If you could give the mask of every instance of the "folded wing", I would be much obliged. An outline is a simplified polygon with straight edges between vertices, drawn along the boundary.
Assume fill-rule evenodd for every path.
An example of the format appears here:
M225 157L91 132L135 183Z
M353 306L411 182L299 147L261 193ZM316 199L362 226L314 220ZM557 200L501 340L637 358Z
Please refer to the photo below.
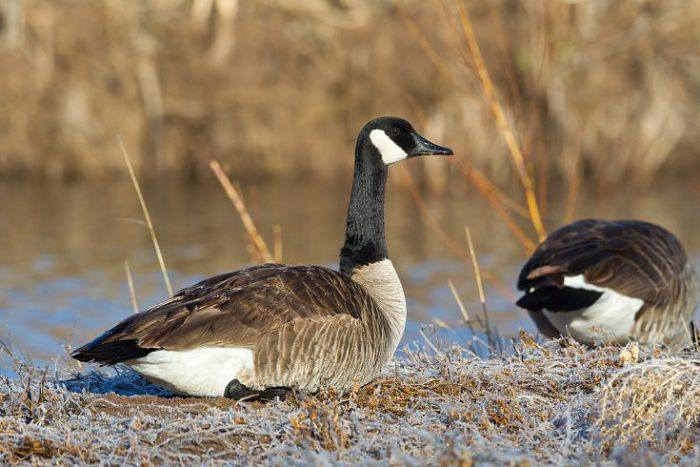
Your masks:
M180 291L172 298L144 312L130 316L89 343L73 352L72 357L82 361L94 361L105 365L142 357L157 349L178 350L205 347L224 347L253 348L262 337L293 321L339 318L343 322L362 319L361 314L372 310L373 303L367 292L360 286L341 273L326 268L310 266L289 266L277 264L265 264L210 278ZM358 309L357 303L369 304Z
M611 289L626 296L640 299L647 303L661 303L672 290L671 286L679 275L683 273L687 260L683 247L671 233L656 225L638 221L621 221L613 222L589 219L573 223L553 233L539 247L522 269L518 281L518 289L526 292L517 304L530 310L569 311L586 307L595 302L601 295L600 289ZM581 276L579 280L586 284L586 288L570 286L574 277Z

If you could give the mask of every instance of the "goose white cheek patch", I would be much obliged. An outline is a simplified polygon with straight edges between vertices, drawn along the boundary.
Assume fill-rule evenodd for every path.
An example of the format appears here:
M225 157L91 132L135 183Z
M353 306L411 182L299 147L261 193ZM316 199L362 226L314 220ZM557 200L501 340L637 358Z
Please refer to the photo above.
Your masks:
M406 152L399 146L382 130L378 129L375 129L370 132L370 139L373 145L376 147L380 154L384 163L388 165L407 158L408 156Z

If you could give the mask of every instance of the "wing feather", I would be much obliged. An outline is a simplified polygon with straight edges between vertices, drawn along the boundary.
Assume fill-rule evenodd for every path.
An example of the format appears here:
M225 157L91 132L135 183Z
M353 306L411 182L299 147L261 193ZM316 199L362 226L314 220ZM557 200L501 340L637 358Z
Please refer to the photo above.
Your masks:
M209 346L245 347L253 348L262 336L270 333L289 323L320 319L326 320L341 316L355 320L362 320L360 303L374 304L371 297L361 286L339 272L317 266L290 266L278 264L265 264L206 279L180 291L170 299L146 311L130 316L91 342L73 352L72 356L82 361L96 361L103 364L112 364L142 356L156 349L178 350ZM298 326L284 326L290 334L304 327L300 322Z
M562 287L564 277L582 274L587 282L596 286L609 288L627 296L641 299L650 304L660 300L672 289L670 285L685 270L687 258L683 247L673 234L659 226L641 221L609 221L589 219L573 223L554 232L538 248L523 268L518 279L518 289L528 291L542 287Z

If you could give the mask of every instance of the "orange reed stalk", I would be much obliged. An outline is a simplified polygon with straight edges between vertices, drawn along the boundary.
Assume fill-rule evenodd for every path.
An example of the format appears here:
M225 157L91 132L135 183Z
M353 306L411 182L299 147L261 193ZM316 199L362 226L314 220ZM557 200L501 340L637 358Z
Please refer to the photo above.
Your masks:
M221 184L238 214L248 235L250 243L258 257L264 262L273 262L273 257L264 240L257 229L247 209L242 197L233 185L221 166L218 161L212 160L210 163L210 167Z
M460 167L458 162L457 165L464 175L473 182L475 186L494 208L505 222L507 226L528 254L532 253L537 246L526 233L522 230L506 207L509 207L519 214L523 214L513 206L505 203L511 199L502 193L484 176L469 167ZM516 204L516 207L522 207Z
M503 108L496 95L495 86L487 69L470 20L466 7L461 1L457 3L461 26L484 96L492 111L498 128L505 141L524 190L532 224L540 240L546 238L546 230L543 223L535 193L534 184L527 170L523 154L517 142L512 128L505 115Z

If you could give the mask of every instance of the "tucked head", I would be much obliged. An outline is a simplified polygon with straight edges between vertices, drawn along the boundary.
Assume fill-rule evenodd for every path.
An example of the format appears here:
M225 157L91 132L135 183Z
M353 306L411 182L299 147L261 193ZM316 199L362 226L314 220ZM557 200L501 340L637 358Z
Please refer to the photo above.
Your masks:
M407 158L426 155L452 155L453 151L449 148L438 146L419 135L408 121L397 117L381 117L368 122L361 131L358 143L370 144L377 151L385 165L391 164Z

